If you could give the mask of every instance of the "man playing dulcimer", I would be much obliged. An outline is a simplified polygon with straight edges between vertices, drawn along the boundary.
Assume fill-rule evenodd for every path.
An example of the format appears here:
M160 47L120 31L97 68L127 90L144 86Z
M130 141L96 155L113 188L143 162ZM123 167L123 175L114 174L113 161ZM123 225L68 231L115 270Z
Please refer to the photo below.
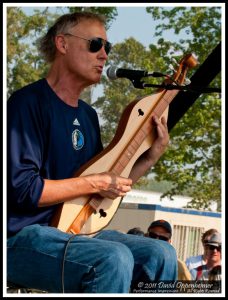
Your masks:
M156 129L156 137L151 147L138 158L128 176L121 176L109 171L99 172L78 177L73 175L83 165L102 151L98 118L95 110L78 97L86 87L99 82L111 47L107 39L104 19L100 16L86 12L67 14L60 17L41 40L39 48L50 66L47 76L13 93L8 102L7 123L7 177L8 228L7 280L23 286L55 293L129 293L140 282L149 282L163 280L175 280L177 276L176 254L174 249L169 243L140 236L129 235L112 230L102 230L90 237L86 235L66 232L50 225L58 206L85 195L98 195L115 201L116 197L123 197L131 190L131 186L149 169L155 164L164 152L169 141L166 119L155 116L150 121Z

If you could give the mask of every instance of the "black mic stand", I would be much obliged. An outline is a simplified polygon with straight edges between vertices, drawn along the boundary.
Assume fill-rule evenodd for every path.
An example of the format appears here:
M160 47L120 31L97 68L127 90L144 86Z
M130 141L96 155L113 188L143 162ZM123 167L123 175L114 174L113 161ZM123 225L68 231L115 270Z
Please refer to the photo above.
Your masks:
M171 84L149 84L142 81L141 82L139 78L135 79L131 79L131 81L135 88L142 89L149 87L160 88L168 90L175 90L188 91L198 93L221 93L221 89L219 88L208 87L192 86L191 84L183 86L179 85Z

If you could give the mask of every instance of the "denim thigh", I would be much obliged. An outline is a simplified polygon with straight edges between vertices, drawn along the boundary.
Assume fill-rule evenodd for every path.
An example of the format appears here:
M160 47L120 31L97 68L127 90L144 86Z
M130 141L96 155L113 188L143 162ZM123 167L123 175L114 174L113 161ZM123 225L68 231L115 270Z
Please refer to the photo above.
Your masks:
M168 242L156 239L135 235L122 233L117 231L111 230L105 230L98 233L95 237L98 239L102 239L112 241L117 241L127 246L130 250L134 258L134 263L133 282L144 281L146 280L151 281L155 281L168 280L173 281L177 279L177 259L176 252L173 246Z
M47 291L56 293L69 292L71 293L76 292L127 292L130 285L134 263L133 257L129 249L124 245L115 241L111 242L83 236L65 233L53 227L36 225L32 225L24 228L14 236L8 239L7 244L7 280L23 286ZM112 280L114 275L118 280Z

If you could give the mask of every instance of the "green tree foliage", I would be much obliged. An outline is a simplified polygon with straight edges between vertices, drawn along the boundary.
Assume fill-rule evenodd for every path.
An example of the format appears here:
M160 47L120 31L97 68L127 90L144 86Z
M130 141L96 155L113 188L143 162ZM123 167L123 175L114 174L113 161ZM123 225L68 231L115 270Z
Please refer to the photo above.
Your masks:
M162 181L171 183L163 195L171 197L178 194L183 194L193 197L190 207L209 209L210 203L216 200L220 208L221 194L221 100L218 94L205 94L200 96L194 104L170 132L170 145L167 151L151 171L154 175L154 180L158 182ZM171 57L176 56L178 61L186 52L196 53L201 64L221 40L221 13L219 8L213 7L184 7L166 8L155 7L146 9L154 19L161 21L155 30L155 36L162 36L158 41L158 45L151 45L149 50L145 49L141 44L132 38L114 46L112 53L109 58L109 64L125 68L156 70L167 72ZM104 78L104 96L99 98L95 105L102 111L103 125L103 139L106 145L112 138L122 112L126 105L138 96L148 95L149 90L136 90L129 80L125 79L113 81L109 81ZM222 79L218 76L211 84L218 87ZM165 40L164 35L168 31L173 40ZM145 176L142 180L144 189L147 181ZM189 73L190 76L195 70ZM152 83L156 83L155 78Z
M174 8L156 7L149 7L145 10L150 13L153 19L161 21L161 22L156 28L155 36L159 37L157 49L158 49L162 57L167 57L167 55L172 54L176 51L186 52L186 50L195 53L200 57L200 61L203 62L209 54L221 40L221 7L184 7L178 6ZM171 41L164 38L165 33L167 33L176 37L176 42Z
M18 7L8 7L7 12L7 80L8 96L14 91L31 82L40 78L45 74L46 68L39 56L35 46L35 39L41 35L43 30L47 25L47 19L51 16L46 8L42 11L36 11L35 9L33 16L28 16Z
M180 121L173 129L170 134L171 138L171 145L161 161L155 166L156 180L170 180L172 177L173 187L164 194L170 196L181 193L186 193L194 198L189 206L199 208L208 208L213 200L217 201L219 210L221 205L221 100L219 94L213 94L207 95L205 94L200 96L194 104ZM147 9L154 19L162 21L156 28L156 36L161 36L158 42L157 50L161 52L162 56L166 57L176 51L181 51L182 53L191 52L196 53L201 64L218 44L221 40L221 8L217 7L176 7L172 9L156 7ZM165 41L162 37L166 31L170 32L170 29L177 38L176 42ZM213 81L211 85L216 87L221 86L220 73Z
M7 12L7 78L8 96L14 91L31 82L38 79L44 75L46 71L46 68L36 49L35 44L36 39L42 34L47 27L51 19L52 14L48 13L48 9L44 9L43 11L34 10L34 14L30 16L27 16L20 7L8 7Z

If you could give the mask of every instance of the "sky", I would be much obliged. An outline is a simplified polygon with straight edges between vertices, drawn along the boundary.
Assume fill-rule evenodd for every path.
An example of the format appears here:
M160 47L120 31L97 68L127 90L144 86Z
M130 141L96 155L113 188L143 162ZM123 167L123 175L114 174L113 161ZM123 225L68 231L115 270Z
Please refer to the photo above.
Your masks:
M140 42L145 46L149 46L153 40L154 30L156 22L153 19L151 15L147 13L145 7L118 7L118 15L116 20L112 24L110 28L107 33L110 40L116 43L122 42L123 40L132 36L133 37Z

